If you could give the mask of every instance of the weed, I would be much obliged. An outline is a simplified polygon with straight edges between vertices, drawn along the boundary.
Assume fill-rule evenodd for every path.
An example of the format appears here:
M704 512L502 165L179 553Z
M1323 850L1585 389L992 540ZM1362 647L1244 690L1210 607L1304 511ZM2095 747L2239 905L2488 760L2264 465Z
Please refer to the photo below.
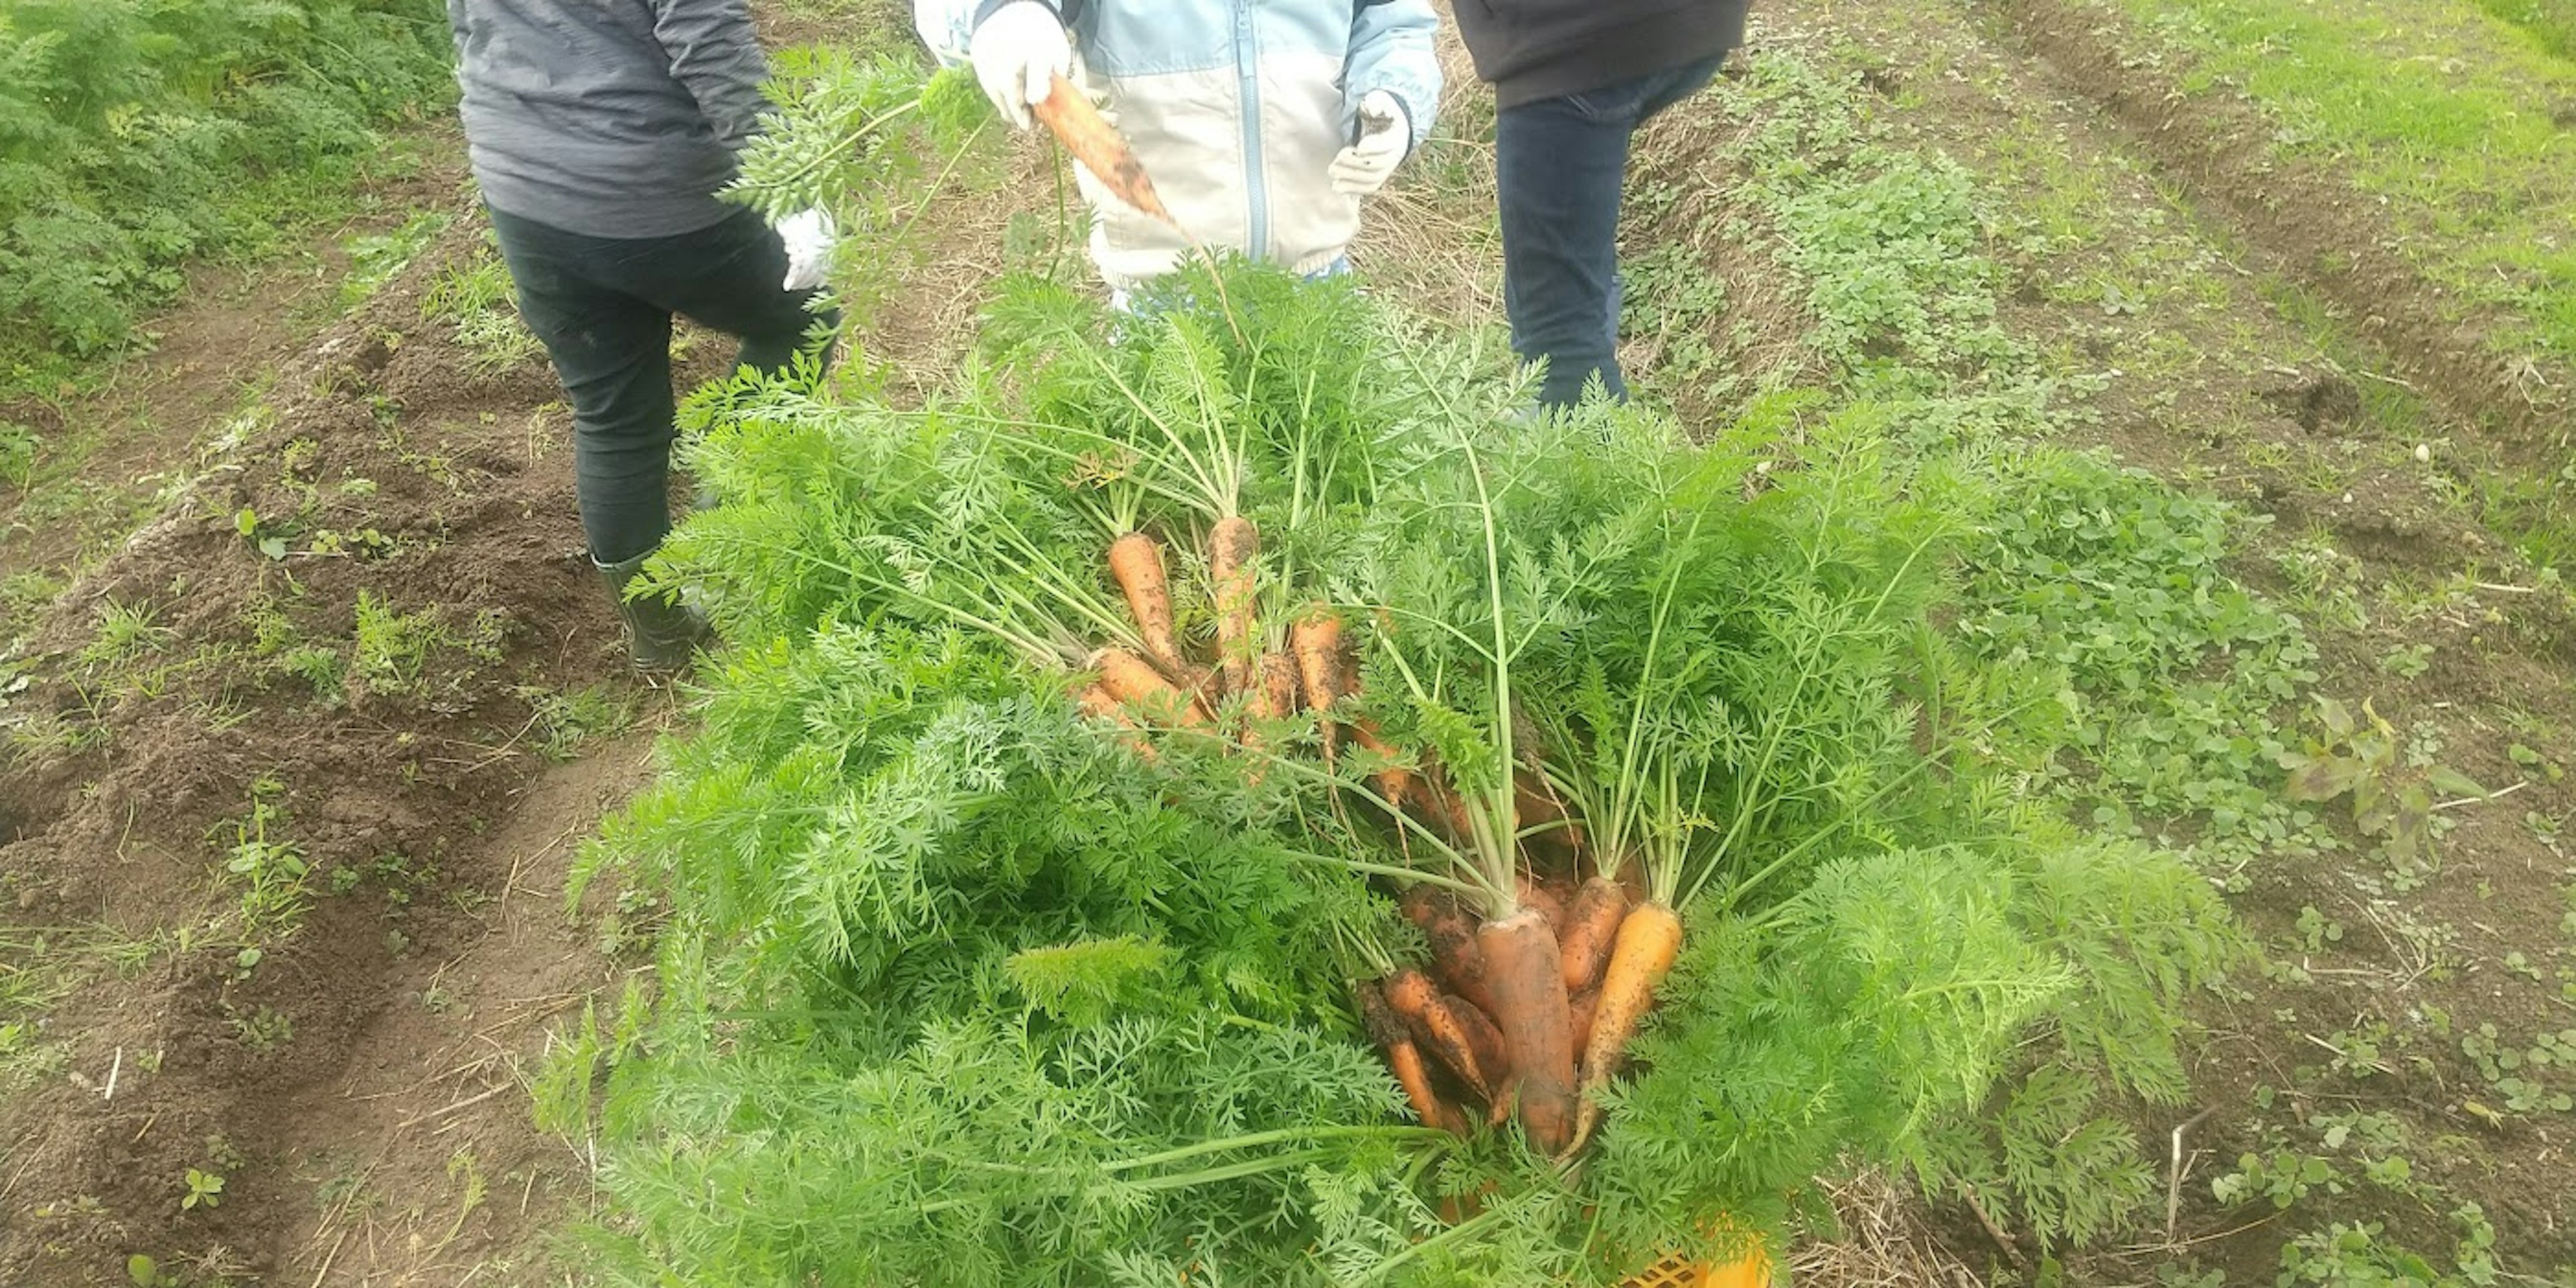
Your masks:
M264 955L264 946L293 934L310 902L304 886L310 869L301 849L291 842L270 838L270 826L280 820L283 784L265 776L251 784L249 813L230 825L234 839L225 862L225 871L237 880L237 936L241 943L236 963L245 971L255 968Z
M239 1012L227 1005L225 1009L236 1036L243 1046L257 1053L265 1054L291 1040L293 1033L291 1017L263 1004L247 1014Z
M220 1206L226 1180L223 1175L190 1167L184 1175L185 1193L179 1204L183 1211L202 1207L210 1209Z
M489 377L533 359L540 351L539 342L520 322L512 302L514 289L506 265L488 249L468 267L446 269L422 303L423 317L451 322L457 342L470 353L469 365L475 374Z
M360 590L355 607L355 629L349 671L371 694L401 694L415 691L421 683L423 667L432 650L449 640L433 607L405 615L371 590Z
M2370 723L2363 725L2342 702L2320 696L2315 709L2326 733L2299 751L2280 751L2279 764L2291 773L2284 790L2292 800L2323 803L2349 795L2354 823L2366 835L2383 838L2390 854L2403 862L2422 852L2432 832L2436 789L2457 794L2460 804L2484 801L2493 794L2472 780L2434 762L2439 737L2419 728L2400 764L2400 745L2394 728L2365 700L2361 711Z
M554 762L570 760L591 742L616 736L632 726L635 716L634 704L627 688L601 683L561 692L531 686L519 688L518 694L532 705L539 753Z
M346 244L351 263L349 273L342 283L338 303L346 311L371 296L412 261L453 219L444 211L426 210L414 212L402 225L385 233L355 238Z
M163 648L174 636L174 632L155 623L155 610L147 605L133 605L110 599L101 607L96 635L76 656L81 663L95 669L103 669L126 663L139 655Z

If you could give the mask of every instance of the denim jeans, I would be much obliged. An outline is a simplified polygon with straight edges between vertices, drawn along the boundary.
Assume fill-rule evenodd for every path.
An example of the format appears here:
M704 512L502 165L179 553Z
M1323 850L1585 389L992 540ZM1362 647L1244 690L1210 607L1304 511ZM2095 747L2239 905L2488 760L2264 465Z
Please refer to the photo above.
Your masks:
M1547 362L1539 402L1549 408L1574 405L1596 372L1610 396L1624 400L1627 391L1616 357L1619 303L1616 237L1631 135L1643 121L1709 84L1722 60L1708 59L1619 84L1503 109L1497 123L1498 190L1505 265L1505 301L1516 353L1526 362Z
M766 372L785 372L800 351L828 359L828 342L817 348L806 338L819 319L805 308L813 293L784 291L787 260L780 238L755 212L745 209L704 230L654 239L607 239L571 232L497 211L489 211L526 325L547 347L574 413L576 481L582 522L593 559L616 564L656 548L670 527L667 482L676 408L668 353L676 314L743 340L737 364Z

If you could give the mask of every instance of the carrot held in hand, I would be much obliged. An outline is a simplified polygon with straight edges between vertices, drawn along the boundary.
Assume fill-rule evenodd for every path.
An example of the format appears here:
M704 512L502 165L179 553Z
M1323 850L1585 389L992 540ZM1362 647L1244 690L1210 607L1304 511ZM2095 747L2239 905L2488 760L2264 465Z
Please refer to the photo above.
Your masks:
M1589 1135L1600 1111L1588 1094L1603 1085L1616 1072L1627 1045L1652 1002L1653 993L1678 957L1683 925L1675 911L1656 901L1638 902L1621 920L1601 988L1598 1006L1584 1054L1581 1117L1576 1143Z
M1422 1123L1460 1135L1466 1134L1466 1123L1457 1110L1439 1099L1421 1053L1405 1023L1391 1010L1378 986L1374 982L1361 981L1356 989L1364 1024L1372 1041L1378 1045L1415 1113Z
M1150 659L1169 672L1178 673L1181 663L1161 548L1156 540L1143 532L1129 532L1112 543L1106 556L1113 578L1121 588Z
M1077 86L1061 73L1054 76L1047 98L1031 105L1031 110L1073 158L1099 180L1117 199L1138 211L1168 224L1174 222L1134 153Z
M1209 563L1216 611L1219 665L1231 693L1245 693L1258 681L1255 672L1258 639L1254 617L1255 605L1254 563L1258 552L1258 533L1252 522L1237 515L1218 520L1209 533Z
M1533 1149L1554 1157L1569 1149L1575 1133L1575 1054L1571 1036L1570 1000L1564 987L1559 948L1542 915L1525 907L1479 928L1478 938L1495 1004L1494 1018L1502 1035L1519 1116Z

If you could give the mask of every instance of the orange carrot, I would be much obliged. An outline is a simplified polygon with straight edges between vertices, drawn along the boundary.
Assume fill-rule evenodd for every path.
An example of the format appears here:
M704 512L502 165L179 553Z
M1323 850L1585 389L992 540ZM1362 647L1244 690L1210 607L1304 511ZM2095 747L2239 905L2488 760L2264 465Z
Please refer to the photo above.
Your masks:
M1571 998L1569 1007L1571 1032L1574 1044L1579 1051L1586 1046L1595 1021L1600 994L1597 989L1576 994Z
M1542 915L1526 906L1503 918L1485 923L1477 932L1495 1004L1494 1018L1501 1032L1518 1114L1534 1149L1552 1157L1566 1151L1575 1132L1575 1068L1569 997L1564 987L1559 948Z
M1379 794L1390 808L1402 810L1417 793L1419 782L1418 776L1398 763L1389 765L1375 773L1374 778ZM1351 722L1352 737L1366 750L1391 760L1400 760L1400 753L1381 738L1373 721L1362 719Z
M1597 875L1586 880L1578 890L1567 915L1558 924L1562 969L1567 988L1573 993L1594 989L1599 983L1630 900L1626 890L1618 882Z
M1048 127L1065 149L1123 202L1138 211L1168 223L1174 222L1134 153L1085 96L1066 76L1055 75L1047 98L1031 106L1035 117Z
M1380 1048L1418 1118L1425 1124L1461 1135L1466 1134L1466 1123L1457 1110L1439 1098L1421 1053L1409 1029L1389 1007L1380 988L1374 982L1362 981L1356 989L1364 1024L1371 1038Z
M1423 927L1430 949L1434 973L1445 988L1464 997L1480 1008L1491 1010L1493 998L1473 919L1453 906L1450 911L1441 914Z
M1552 933L1561 934L1568 912L1568 902L1556 886L1541 879L1525 869L1515 878L1521 906L1536 909L1546 921Z
M1616 1071L1627 1045L1652 1001L1653 991L1673 966L1681 944L1683 926L1675 911L1650 899L1636 904L1621 920L1602 985L1594 1024L1585 1047L1582 1068L1583 1097L1577 1140L1587 1137L1600 1112L1588 1093L1605 1084Z
M1099 674L1100 687L1121 704L1138 709L1149 718L1158 721L1174 721L1183 726L1199 726L1209 723L1208 713L1201 704L1167 680L1147 662L1122 649L1106 648L1096 651L1089 660L1090 667Z
M1317 713L1322 759L1329 770L1336 761L1338 731L1329 714L1342 695L1340 644L1340 620L1319 607L1291 625L1291 649L1295 656L1305 709Z
M1256 720L1278 720L1294 713L1297 708L1298 683L1294 663L1286 653L1274 652L1261 655L1257 671L1259 681L1248 702L1248 713Z
M1408 967L1397 971L1384 982L1387 1004L1410 1024L1418 1041L1481 1097L1491 1098L1496 1072L1488 1067L1475 1025L1483 1017L1468 1003L1439 991L1421 971Z
M1255 601L1254 564L1258 550L1258 532L1249 520L1231 515L1214 523L1209 535L1209 561L1216 610L1219 663L1230 692L1244 693L1256 683L1256 654L1259 646L1254 617Z
M1107 561L1114 580L1120 585L1150 659L1168 672L1178 673L1181 664L1161 548L1156 540L1143 532L1130 532L1116 539L1108 549Z
M1119 726L1123 731L1119 739L1141 759L1152 764L1158 759L1158 752L1144 736L1139 726L1121 703L1099 683L1088 686L1079 696L1078 705L1085 715Z

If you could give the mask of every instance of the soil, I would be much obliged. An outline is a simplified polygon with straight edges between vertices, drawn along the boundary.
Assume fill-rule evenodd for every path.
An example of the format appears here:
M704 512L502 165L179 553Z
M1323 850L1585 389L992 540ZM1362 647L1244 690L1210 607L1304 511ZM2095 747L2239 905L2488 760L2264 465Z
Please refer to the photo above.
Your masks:
M504 1269L587 1188L580 1159L532 1131L522 1090L553 1023L618 969L562 910L563 875L580 838L644 778L644 735L631 733L569 765L549 760L539 702L603 680L627 687L612 610L579 548L558 390L541 360L480 378L444 323L423 320L422 297L439 274L481 253L479 222L460 205L455 225L374 298L279 367L263 416L144 527L73 583L33 624L39 678L11 714L60 735L0 774L15 839L0 849L0 906L17 926L96 928L73 936L124 946L124 970L93 974L48 1023L67 1072L12 1102L0 1262L31 1284L125 1283L131 1254L200 1274L314 1283L459 1282L467 1268ZM245 878L224 869L257 803L272 813L254 835L300 856L309 906L288 930L245 934L238 905ZM421 656L370 670L356 634L364 600L410 617ZM165 634L111 664L82 658L108 605L146 606ZM334 697L280 669L279 632L343 656L345 692ZM243 510L288 523L288 551L274 559L236 526ZM181 1206L190 1169L225 1177L219 1205ZM161 410L230 411L226 398L180 396ZM217 341L173 326L168 359ZM204 388L184 374L156 386L184 393ZM627 692L625 706L666 707L654 694Z

